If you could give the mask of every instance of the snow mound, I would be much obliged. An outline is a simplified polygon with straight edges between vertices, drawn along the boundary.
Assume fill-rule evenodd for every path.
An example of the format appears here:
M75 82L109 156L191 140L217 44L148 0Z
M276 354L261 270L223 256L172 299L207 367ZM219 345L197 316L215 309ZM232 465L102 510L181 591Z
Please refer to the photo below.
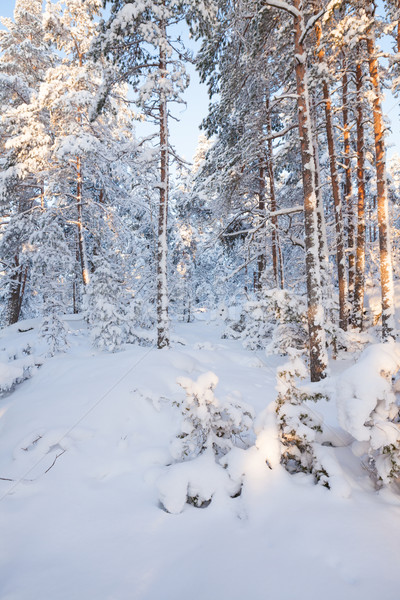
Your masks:
M19 383L31 377L33 370L41 364L41 361L31 356L21 358L8 363L0 362L0 393L9 392Z
M394 401L391 379L400 368L400 344L396 343L374 344L363 352L358 362L346 370L337 380L337 402L338 418L340 425L358 441L369 441L371 434L371 427L370 422L371 414L376 408L379 402L383 403L385 409L389 409L389 404Z
M195 459L170 466L166 472L162 474L157 483L160 501L167 512L174 514L181 513L187 503L200 507L206 505L212 501L221 501L238 493L241 485L232 480L224 469L216 462L213 450L209 449Z
M22 379L24 374L24 369L19 366L15 366L11 364L0 363L0 391L7 391L11 389L13 385Z

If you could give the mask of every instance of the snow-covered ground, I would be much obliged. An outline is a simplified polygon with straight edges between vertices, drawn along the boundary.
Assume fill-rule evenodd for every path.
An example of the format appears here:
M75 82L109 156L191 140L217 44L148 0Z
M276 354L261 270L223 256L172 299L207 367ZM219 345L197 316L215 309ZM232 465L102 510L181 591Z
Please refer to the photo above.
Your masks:
M91 348L82 321L71 319L67 322L71 329L69 353L49 359L35 357L44 353L37 341L37 321L21 323L2 332L0 339L0 375L8 385L31 369L31 376L0 398L0 600L244 600L340 600L399 600L398 565L400 554L400 496L386 489L378 492L347 445L332 449L341 468L341 483L330 490L316 485L305 475L290 476L283 468L269 469L265 463L249 459L243 493L238 498L223 497L202 509L187 504L181 514L168 514L159 503L158 482L171 460L170 444L179 429L180 413L174 401L181 399L184 391L175 383L179 376L194 379L210 370L220 378L215 393L218 398L233 397L253 406L257 415L275 398L275 372L282 359L244 350L238 342L221 339L219 326L203 321L175 326L175 340L170 351L131 346L116 354L98 353ZM337 427L335 406L322 406L328 430L345 444L349 437ZM34 330L18 333L18 328Z

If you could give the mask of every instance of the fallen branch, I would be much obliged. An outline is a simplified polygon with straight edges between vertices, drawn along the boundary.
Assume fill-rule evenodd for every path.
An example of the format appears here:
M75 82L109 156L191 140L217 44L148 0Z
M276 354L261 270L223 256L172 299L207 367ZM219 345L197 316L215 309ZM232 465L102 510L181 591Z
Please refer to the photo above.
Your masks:
M45 474L54 466L58 458L66 452L66 449L65 449L57 455L56 456L53 462L50 466L45 472Z

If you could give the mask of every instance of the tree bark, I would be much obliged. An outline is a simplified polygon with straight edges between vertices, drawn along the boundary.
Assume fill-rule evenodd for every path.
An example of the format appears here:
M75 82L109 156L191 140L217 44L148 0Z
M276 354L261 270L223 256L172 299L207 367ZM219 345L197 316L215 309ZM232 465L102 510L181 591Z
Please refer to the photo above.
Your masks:
M87 263L86 249L83 228L83 221L82 208L83 198L82 189L83 185L82 180L82 166L80 157L77 157L76 161L77 181L77 194L76 198L77 206L77 231L79 254L82 280L85 287L89 282L89 271Z
M265 242L265 226L266 228L265 219L265 169L263 163L263 157L259 160L261 161L259 169L259 181L258 204L259 218L265 221L261 230L263 250L258 256L257 261L257 271L255 274L255 291L261 292L262 288L262 278L265 272L266 265Z
M351 159L350 136L350 129L348 105L348 85L347 62L344 57L343 62L342 95L342 103L344 155L345 182L344 191L345 204L347 216L347 234L348 256L348 292L350 307L353 303L355 282L355 225L352 184Z
M318 249L321 275L322 293L325 300L330 296L330 289L331 285L329 259L329 251L327 242L324 206L321 190L320 165L318 153L318 136L316 124L316 109L314 96L312 96L310 109L312 125L315 169L314 176L317 199L317 217L319 237L318 242Z
M397 22L397 33L396 37L397 45L397 52L400 53L400 0L398 0L397 8L398 12L397 17L398 21Z
M296 76L299 136L300 136L303 174L304 210L305 228L306 268L308 306L309 347L310 361L310 373L311 381L319 381L327 375L327 358L325 340L325 332L323 328L324 318L324 311L322 303L322 292L318 251L318 234L317 197L315 183L315 161L312 134L306 52L303 44L305 28L301 0L294 0L294 7L299 11L299 15L294 16L294 39L296 62Z
M270 201L270 209L272 213L276 212L277 208L273 162L272 124L271 123L270 104L268 94L266 100L266 113L267 139L266 151L267 169L269 181ZM275 286L283 288L283 270L282 259L279 244L278 219L276 215L271 216L272 230L271 240L272 244L272 257Z
M22 269L19 263L19 258L17 254L14 258L14 272L11 277L10 288L7 301L7 325L11 325L17 323L19 319L22 303L22 299L21 295L22 289Z
M336 156L332 111L332 107L328 84L324 76L322 80L322 90L324 102L326 131L328 147L331 181L335 212L336 252L336 257L338 277L339 299L339 327L346 331L348 322L346 260L344 238L343 215ZM319 63L323 65L325 62L325 53L322 48L318 50L318 57ZM317 35L317 46L321 37L321 26L318 22L315 27Z
M381 288L382 300L382 339L385 341L395 336L393 275L388 205L386 174L386 152L384 138L384 129L378 63L376 55L375 37L372 24L367 37L367 47L370 78L374 93L373 106L374 135L375 143L375 157L377 180L377 208L379 239ZM373 16L372 5L368 5L368 15Z
M365 280L365 177L364 154L364 139L363 118L362 95L362 69L361 64L359 61L356 66L356 102L357 110L356 117L357 139L357 176L358 198L357 223L357 243L355 273L355 284L353 310L354 315L353 320L354 325L361 330L363 323L364 294Z
M168 296L167 277L167 219L169 184L169 163L168 140L168 111L165 93L161 82L160 88L159 109L160 165L160 189L158 227L157 266L157 347L160 349L169 346ZM159 65L161 80L165 78L167 66L165 49L161 42L159 53ZM165 35L165 24L161 24L163 29Z

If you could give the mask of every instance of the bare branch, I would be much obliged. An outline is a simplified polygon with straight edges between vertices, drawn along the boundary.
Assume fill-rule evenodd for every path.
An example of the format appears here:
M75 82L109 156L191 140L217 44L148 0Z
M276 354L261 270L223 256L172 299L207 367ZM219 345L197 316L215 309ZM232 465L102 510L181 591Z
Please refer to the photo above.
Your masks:
M45 472L45 474L54 466L58 458L63 455L66 451L66 449L63 450L63 451L56 455L56 456L53 462L50 466Z

